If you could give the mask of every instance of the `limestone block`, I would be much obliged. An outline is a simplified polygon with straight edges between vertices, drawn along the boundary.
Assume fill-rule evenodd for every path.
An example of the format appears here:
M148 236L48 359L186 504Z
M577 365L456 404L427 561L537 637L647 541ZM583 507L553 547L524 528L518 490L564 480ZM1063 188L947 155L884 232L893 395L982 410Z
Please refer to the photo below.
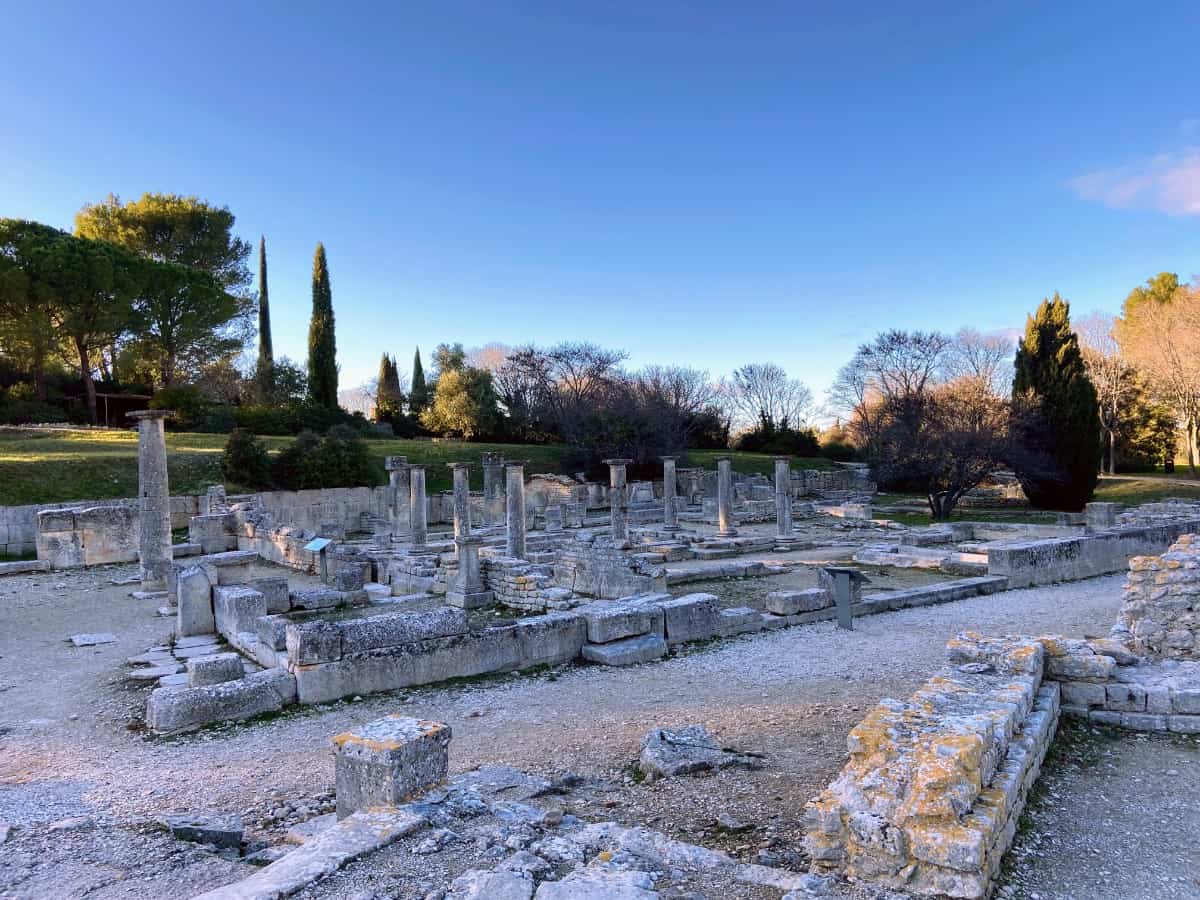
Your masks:
M762 630L763 626L761 615L758 611L748 607L736 607L728 609L721 610L718 621L718 633L724 636L730 636Z
M768 593L765 604L767 611L779 616L787 616L819 610L832 605L832 599L825 590L817 588L798 591L775 591Z
M249 572L251 565L259 560L259 554L254 551L232 551L210 554L195 559L196 564L204 566L209 572L210 578L215 585L234 585L246 583L249 579Z
M332 585L336 590L345 592L361 590L366 582L362 566L344 565L333 574Z
M1064 703L1082 706L1104 706L1107 701L1107 691L1105 685L1088 682L1076 682L1071 681L1062 683L1062 695Z
M1174 712L1181 714L1200 715L1200 689L1185 689L1172 691L1172 704Z
M261 645L275 651L286 651L286 634L287 626L293 622L287 615L267 615L256 619L256 635Z
M265 596L260 592L243 584L231 585L219 585L212 587L213 609L217 631L226 635L235 635L241 632L256 633L256 620L267 613Z
M1167 716L1130 712L1123 712L1120 718L1120 727L1130 730L1139 731L1167 731Z
M624 638L645 634L653 630L656 618L661 618L662 613L660 609L617 602L597 602L580 607L574 610L585 618L588 640L593 643L606 643Z
M177 607L176 635L180 637L215 633L217 629L214 611L211 581L203 568L196 566L188 566L177 570L170 584L175 588Z
M285 642L289 663L293 665L310 665L338 660L342 658L342 631L337 625L321 620L286 625Z
M448 771L448 749L452 731L447 724L396 715L391 715L333 737L337 812L339 820L357 811L380 807L394 807L443 782Z
M308 588L290 592L289 599L289 605L292 610L314 611L324 609L332 609L342 604L345 598L343 592L330 588Z
M277 711L296 701L296 679L280 669L268 669L237 680L204 687L188 688L157 688L151 693L147 707L147 724L157 733L169 733L196 728L215 722L245 719L265 713Z
M662 606L667 642L673 644L710 638L717 634L720 626L720 605L716 595L705 593L693 593L663 602Z
M445 900L531 900L535 886L531 875L527 872L515 871L470 869L454 880L445 896Z
M1200 715L1172 715L1167 718L1167 724L1168 730L1175 733L1188 734L1200 734Z
M250 580L249 585L263 594L266 599L267 613L272 614L285 613L289 611L290 605L288 581L285 576L274 576Z
M1162 685L1145 687L1146 700L1145 711L1151 714L1168 715L1174 712L1169 688Z
M195 657L187 660L187 682L189 687L200 687L218 684L242 678L245 674L245 669L241 658L237 653L228 652Z
M341 652L343 656L465 633L469 630L467 617L463 609L447 606L428 611L415 613L398 613L345 621L338 624L341 635Z
M583 659L603 665L618 666L632 665L661 658L667 654L667 643L656 635L647 634L603 644L585 644L582 649Z
M1107 681L1116 667L1116 661L1109 656L1081 655L1051 656L1046 660L1046 673L1048 677L1075 680Z
M1106 688L1107 699L1105 705L1107 709L1124 712L1144 712L1146 703L1146 693L1144 688L1137 684L1108 684Z

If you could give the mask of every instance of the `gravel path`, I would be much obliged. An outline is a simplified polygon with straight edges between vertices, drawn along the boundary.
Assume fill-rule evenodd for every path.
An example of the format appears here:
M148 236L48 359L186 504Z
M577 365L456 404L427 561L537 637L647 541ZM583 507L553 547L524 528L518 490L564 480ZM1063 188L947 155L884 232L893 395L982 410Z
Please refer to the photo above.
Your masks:
M62 816L36 797L50 785L68 783L95 822L128 829L155 815L197 808L238 812L267 839L278 839L280 822L319 811L333 782L329 736L393 710L448 721L454 730L450 767L458 772L486 762L505 763L552 777L574 772L603 780L607 789L580 800L579 815L653 826L681 838L733 851L749 860L766 845L787 858L799 847L802 805L829 781L845 761L845 733L883 696L905 696L943 662L945 640L966 627L987 632L1106 634L1121 601L1120 576L1008 593L860 619L852 634L822 623L697 647L663 662L626 669L570 667L535 675L510 675L302 709L259 724L226 726L171 740L152 740L129 728L129 719L144 703L145 692L122 684L123 660L167 636L169 622L152 617L153 603L135 601L107 580L132 570L126 566L106 571L0 580L0 820L23 826L0 849L0 873L13 853ZM727 745L766 754L764 769L649 785L635 784L624 774L645 732L656 725L702 722ZM81 651L62 641L73 632L104 630L118 633L118 643ZM711 824L721 812L754 826L751 836L717 834ZM192 866L188 887L229 880ZM156 881L137 881L142 897L187 895L187 890L160 893ZM29 864L46 869L64 862L47 850ZM130 867L115 866L132 879L149 879Z

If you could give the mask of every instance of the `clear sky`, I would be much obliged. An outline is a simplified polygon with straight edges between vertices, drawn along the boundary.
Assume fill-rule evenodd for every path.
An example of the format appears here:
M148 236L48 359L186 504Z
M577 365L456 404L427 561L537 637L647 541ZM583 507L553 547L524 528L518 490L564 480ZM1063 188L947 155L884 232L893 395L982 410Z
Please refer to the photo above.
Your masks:
M1200 81L1194 56L1200 4L1186 3L678 3L674 2L284 3L68 3L0 0L0 213L67 227L83 202L153 191L193 194L232 208L242 237L267 236L275 352L304 359L313 247L324 241L331 271L343 388L372 376L385 349L407 364L417 343L427 360L434 344L586 340L629 350L632 363L685 363L721 374L744 362L774 360L821 392L858 343L884 327L1016 329L1041 297L1059 289L1078 312L1116 309L1129 289L1157 271L1200 272Z

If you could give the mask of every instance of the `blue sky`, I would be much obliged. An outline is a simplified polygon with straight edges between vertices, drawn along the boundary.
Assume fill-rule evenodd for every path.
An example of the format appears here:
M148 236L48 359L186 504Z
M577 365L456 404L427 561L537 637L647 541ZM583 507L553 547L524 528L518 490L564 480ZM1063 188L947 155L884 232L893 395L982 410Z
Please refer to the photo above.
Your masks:
M323 240L329 253L343 387L371 377L385 349L406 363L418 343L427 359L435 344L586 339L629 351L632 363L685 363L723 374L743 362L774 360L821 392L857 344L884 327L1016 329L1041 297L1059 289L1078 312L1116 309L1130 288L1158 271L1200 272L1200 87L1193 56L1200 9L1195 3L500 3L308 4L8 3L1 16L0 214L69 227L76 209L111 192L132 200L146 190L195 194L233 209L242 236L267 235L276 352L304 358L313 246Z

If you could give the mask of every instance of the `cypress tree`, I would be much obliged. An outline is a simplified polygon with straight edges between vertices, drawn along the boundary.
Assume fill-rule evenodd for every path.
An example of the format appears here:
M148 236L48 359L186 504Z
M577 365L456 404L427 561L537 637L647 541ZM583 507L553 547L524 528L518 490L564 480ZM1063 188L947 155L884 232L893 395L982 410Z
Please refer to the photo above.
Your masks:
M308 340L308 382L309 400L332 411L338 408L337 392L338 370L336 359L335 325L330 282L324 245L318 242L314 257L312 281L312 310Z
M409 399L409 410L411 414L416 415L423 411L428 406L429 400L425 377L418 347L415 351Z
M389 373L388 388L394 404L394 411L398 414L401 410L404 398L401 388L397 364L395 357L389 357Z
M1076 334L1070 329L1069 304L1056 293L1052 299L1042 301L1034 315L1030 316L1016 355L1013 389L1016 446L1013 464L1028 499L1035 508L1078 510L1090 499L1097 483L1102 451L1102 440L1097 395L1088 376Z
M274 366L268 292L267 261L265 247L265 236L261 236L259 251L258 345L257 377L262 394L269 396L274 389Z

